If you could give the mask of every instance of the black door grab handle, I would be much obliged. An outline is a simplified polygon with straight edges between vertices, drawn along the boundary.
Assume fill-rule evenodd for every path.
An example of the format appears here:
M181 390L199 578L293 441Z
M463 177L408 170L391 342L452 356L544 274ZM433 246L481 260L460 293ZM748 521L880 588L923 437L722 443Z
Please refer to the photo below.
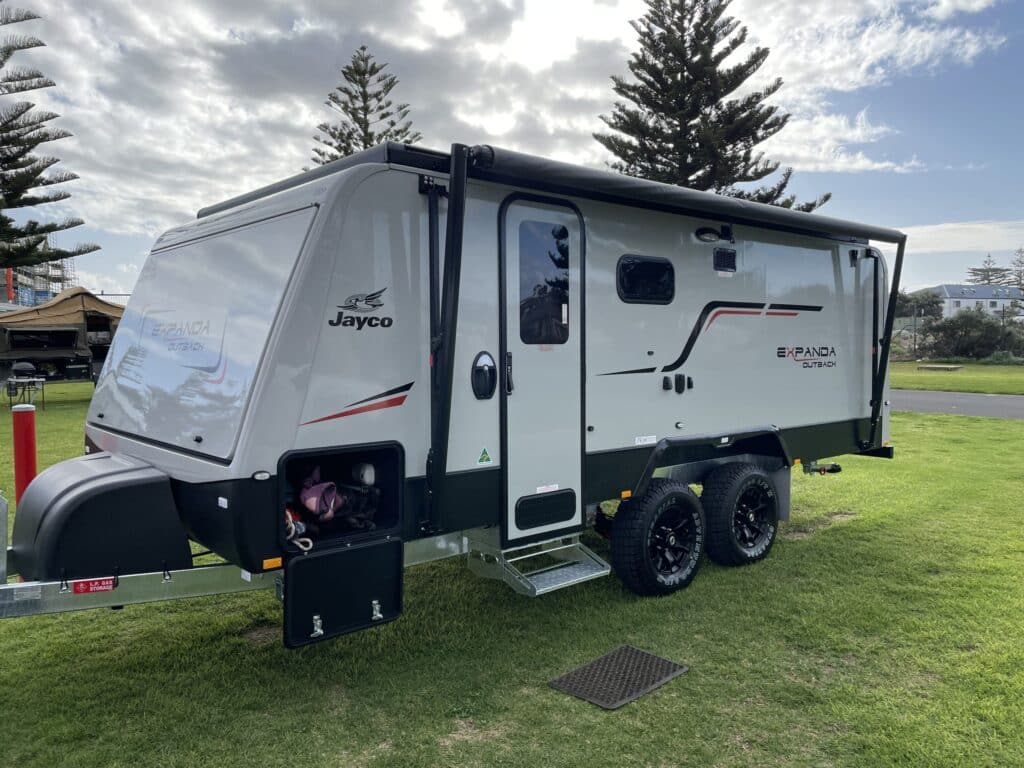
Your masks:
M510 395L514 388L512 376L512 353L506 353L505 382L506 393Z

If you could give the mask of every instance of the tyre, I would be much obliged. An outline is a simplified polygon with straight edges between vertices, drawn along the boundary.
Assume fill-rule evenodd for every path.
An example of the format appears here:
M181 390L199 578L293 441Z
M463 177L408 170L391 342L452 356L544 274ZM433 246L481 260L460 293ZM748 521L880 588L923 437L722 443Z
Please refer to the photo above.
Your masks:
M716 563L729 566L746 564L763 559L769 552L777 535L779 508L777 491L768 474L753 464L735 463L719 467L706 478L701 498L707 520L707 549L709 557Z
M704 514L700 501L688 486L680 482L660 478L652 480L643 496L621 504L612 521L611 536L611 558L613 567L624 584L632 591L640 595L666 595L685 587L692 581L698 569L705 542Z

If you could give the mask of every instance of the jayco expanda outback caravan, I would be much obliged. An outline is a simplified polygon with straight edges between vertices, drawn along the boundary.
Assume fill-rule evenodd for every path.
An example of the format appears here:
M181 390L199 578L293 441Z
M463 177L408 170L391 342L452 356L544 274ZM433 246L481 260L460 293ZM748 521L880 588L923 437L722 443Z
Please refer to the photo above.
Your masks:
M158 238L126 310L87 412L86 455L49 467L29 485L18 506L5 570L25 581L0 585L0 616L16 616L272 587L284 603L284 642L294 647L393 620L401 613L404 567L444 557L464 556L472 570L532 597L608 574L612 567L629 589L648 596L670 593L691 583L704 551L716 562L740 565L766 556L788 511L792 468L836 471L819 460L844 454L890 457L886 366L906 237L898 231L721 197L483 146L454 145L448 154L389 143L199 211L198 219ZM589 526L610 539L610 565L579 539ZM221 565L193 566L192 541L224 557ZM892 279L876 244L896 245ZM621 499L614 514L598 504Z

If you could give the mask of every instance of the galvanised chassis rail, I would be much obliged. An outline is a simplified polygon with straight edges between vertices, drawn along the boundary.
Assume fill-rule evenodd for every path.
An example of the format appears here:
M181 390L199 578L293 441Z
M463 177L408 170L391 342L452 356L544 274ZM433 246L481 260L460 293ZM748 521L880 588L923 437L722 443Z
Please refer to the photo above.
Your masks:
M116 577L62 581L6 583L0 585L0 619L105 607L112 607L174 599L272 588L281 571L250 574L232 565L224 564L168 572L125 575Z
M8 583L7 575L14 575L12 551L7 548L7 502L0 493L0 619L106 607L113 607L175 599L276 588L279 600L283 600L283 571L279 569L262 573L251 573L228 563L170 571L56 581L43 581ZM414 565L468 554L470 550L468 534L480 536L480 528L404 542L404 563L406 567Z
M7 583L7 577L14 574L10 567L13 561L12 552L7 546L8 502L0 495L0 551L3 555L0 559L0 619L105 607L112 607L174 599L272 588L282 575L280 570L253 574L229 564L196 567L184 570L58 581L42 581Z

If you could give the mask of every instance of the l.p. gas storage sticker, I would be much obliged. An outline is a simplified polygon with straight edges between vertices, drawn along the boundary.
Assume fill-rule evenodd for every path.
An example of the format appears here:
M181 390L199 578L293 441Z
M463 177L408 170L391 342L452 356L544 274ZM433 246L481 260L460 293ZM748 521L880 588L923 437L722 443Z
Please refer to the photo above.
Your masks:
M109 577L105 578L73 581L72 588L74 594L89 594L114 591L118 583L114 577Z

